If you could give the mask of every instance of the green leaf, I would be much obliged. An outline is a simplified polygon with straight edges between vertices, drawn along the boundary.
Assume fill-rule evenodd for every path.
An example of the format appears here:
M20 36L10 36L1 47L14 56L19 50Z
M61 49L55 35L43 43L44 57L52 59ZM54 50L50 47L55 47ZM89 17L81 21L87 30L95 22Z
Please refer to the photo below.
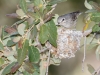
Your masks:
M26 0L20 0L20 5L21 9L25 12L23 13L27 13L27 7Z
M41 0L32 0L35 6L43 5L43 1Z
M97 61L98 60L100 60L100 46L98 46L95 52L96 54Z
M29 45L29 41L26 39L23 44L23 47L22 48L17 50L18 57L17 60L19 64L23 64L22 63L24 60L26 56Z
M60 65L61 61L61 59L57 58L51 58L50 60L50 64L56 65Z
M100 12L94 12L96 13L92 13L91 18L92 21L96 22L100 22Z
M36 26L34 26L31 32L31 38L34 39L36 38L38 30L37 30Z
M26 71L25 72L24 70L23 75L32 75Z
M40 28L39 37L40 42L43 44L48 40L48 30L46 25L42 25Z
M94 48L95 48L99 45L96 43L92 43L94 44L90 44L87 46L87 50L92 50L90 49L94 50Z
M11 69L14 65L16 62L13 62L6 67L5 68L2 73L2 75L8 75L6 74L10 73Z
M53 20L52 20L48 22L47 25L48 32L49 38L48 38L50 43L54 46L57 47L57 42L56 44L57 36L57 29L55 24Z
M7 35L7 33L5 31L5 27L6 26L2 27L1 39L2 40L5 38L3 37Z
M3 44L0 42L0 50L4 50Z
M7 45L9 47L10 47L16 44L16 43L11 40L8 40Z
M32 75L40 75L36 70Z
M89 64L87 64L88 70L92 75L95 70L95 69Z
M45 2L43 2L43 0L32 0L35 6L37 7L40 13L39 13L41 16L43 16L44 6L45 6ZM38 13L38 12L37 13Z
M34 62L35 63L39 62L40 56L39 50L35 47L34 46L30 46L28 52L29 52L29 56L28 54L30 62Z
M93 32L99 32L100 30L100 28L98 24L97 24L93 26L92 31Z
M0 60L0 65L1 67L3 63L4 65L4 61L1 57Z
M96 11L100 11L100 5L98 3L91 1L89 1L89 4L91 4L94 10L95 9Z
M45 60L41 60L40 63L40 75L45 75L46 71L47 66L46 68L45 64L48 62Z
M49 5L53 5L59 3L67 1L68 0L50 0Z
M12 39L10 37L3 40L3 45L6 46L8 41Z

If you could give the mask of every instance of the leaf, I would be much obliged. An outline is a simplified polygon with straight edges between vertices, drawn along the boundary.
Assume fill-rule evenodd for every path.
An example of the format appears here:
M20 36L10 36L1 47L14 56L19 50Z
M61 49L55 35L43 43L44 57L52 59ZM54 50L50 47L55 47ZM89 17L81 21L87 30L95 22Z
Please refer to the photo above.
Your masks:
M17 29L18 29L18 33L21 35L24 35L25 23L24 25L23 23L19 25Z
M4 61L1 57L0 60L0 65L1 67L3 63L4 65Z
M91 17L91 21L98 22L100 22L100 12L94 12L96 13L92 13Z
M97 61L98 60L100 60L100 46L98 46L95 52L96 54Z
M18 62L16 63L15 64L11 69L11 73L15 73L20 67L21 65L18 64Z
M17 60L19 64L23 64L22 63L24 60L26 56L29 45L29 41L26 39L23 44L23 47L22 48L17 50L17 56L18 54Z
M24 63L23 66L26 72L27 71L29 73L33 73L34 71L34 69L31 63L26 64L28 63Z
M91 4L93 8L94 9L98 11L100 11L100 5L95 2L91 1L88 3Z
M3 45L6 46L8 41L12 39L11 38L7 38L3 40Z
M11 40L8 40L7 45L9 47L14 46L16 43Z
M100 28L98 24L94 25L92 28L92 32L99 32L100 30Z
M0 50L4 50L3 44L0 42Z
M26 71L25 72L24 70L23 75L29 75L31 74Z
M2 27L1 39L2 40L5 38L3 37L7 35L7 33L5 31L5 27Z
M89 64L87 64L88 70L92 75L95 70L95 69Z
M6 75L11 72L11 68L13 67L16 62L13 62L6 67L4 69L2 73L2 75Z
M13 57L15 56L8 56L7 59L8 60L11 62L16 61L18 61Z
M40 75L45 75L46 74L46 70L47 66L44 66L48 63L47 62L46 60L41 60L40 65Z
M15 28L11 27L6 27L5 30L8 34L13 34L17 32L17 30Z
M32 75L40 75L36 70Z
M14 18L18 18L19 17L16 13L12 13L10 14L6 14L7 17Z
M19 36L17 36L13 38L13 42L17 43L18 42L20 41L21 37Z
M90 50L98 46L98 44L96 43L92 43L94 44L90 44L87 46L87 50Z
M16 13L19 17L21 19L26 18L24 17L28 18L28 16L24 13L22 9L18 9L17 11L16 9Z
M57 47L57 42L56 44L57 36L57 29L55 24L53 20L49 21L46 25L47 25L48 33L49 38L48 38L50 43L54 46Z
M37 26L34 26L31 32L31 39L35 40L34 39L36 38L38 30L36 27Z
M61 61L61 59L55 58L51 58L50 60L50 64L56 65L60 65Z
M92 9L91 3L90 5L87 1L88 0L85 0L84 4L87 9Z
M41 0L32 0L34 4L34 5L40 7L38 6L43 5L43 1Z
M87 29L91 21L90 20L86 23L85 24L85 25L83 29L83 32Z
M97 44L98 43L98 40L94 38L94 40L93 37L87 37L87 43L85 44L90 45L90 42L91 42L91 44ZM93 38L93 41L92 41ZM92 41L92 42L91 41Z
M39 62L40 56L39 50L33 46L30 46L28 52L29 52L29 56L28 54L30 62L34 62L35 63Z
M49 5L53 5L59 3L67 1L68 0L50 0Z
M48 30L46 25L42 25L40 28L39 37L40 42L43 44L48 40Z
M24 12L25 13L27 13L27 7L26 0L20 0L20 6Z

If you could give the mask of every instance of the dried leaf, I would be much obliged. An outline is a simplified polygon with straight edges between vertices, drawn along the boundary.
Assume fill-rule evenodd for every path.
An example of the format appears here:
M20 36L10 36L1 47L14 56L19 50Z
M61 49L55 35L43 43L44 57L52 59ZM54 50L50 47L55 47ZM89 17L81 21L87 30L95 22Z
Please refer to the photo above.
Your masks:
M12 18L18 18L19 16L15 13L10 13L12 14L8 14L5 16Z
M88 20L83 29L83 32L87 29L91 21L90 19L89 22Z
M14 28L12 27L6 27L5 30L8 34L13 34L18 31Z
M23 43L23 44L22 48L17 50L17 54L18 54L17 60L19 64L22 64L27 54L27 52L29 45L29 41L26 39Z
M20 67L21 65L18 64L18 62L16 63L15 64L11 69L11 73L15 73Z
M17 29L19 34L22 35L24 35L25 23L24 25L23 23L19 25Z
M21 39L20 40L18 43L18 48L22 48L23 44L22 42L24 41Z
M16 62L13 62L6 67L4 69L1 75L6 75L11 72L11 68L13 67Z

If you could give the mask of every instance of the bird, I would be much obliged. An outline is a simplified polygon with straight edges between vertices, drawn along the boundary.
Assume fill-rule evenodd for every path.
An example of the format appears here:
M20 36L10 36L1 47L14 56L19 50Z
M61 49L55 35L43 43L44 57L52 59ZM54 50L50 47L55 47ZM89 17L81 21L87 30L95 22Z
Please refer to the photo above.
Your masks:
M76 28L76 25L77 19L82 12L78 11L74 11L76 12L73 12L59 16L57 19L57 23L59 24L56 24L64 27L68 29L75 28Z

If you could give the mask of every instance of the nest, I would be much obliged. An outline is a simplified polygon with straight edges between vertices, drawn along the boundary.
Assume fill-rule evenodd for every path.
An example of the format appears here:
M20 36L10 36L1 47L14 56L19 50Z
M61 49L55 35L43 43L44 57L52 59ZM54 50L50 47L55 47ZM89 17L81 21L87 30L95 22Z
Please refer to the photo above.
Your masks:
M63 58L70 58L75 57L75 52L80 49L80 41L83 36L83 33L80 31L73 30L64 28L58 28L57 33L58 33L57 40L57 48L56 48L52 46L50 50L51 50L51 52L54 57L62 59Z

